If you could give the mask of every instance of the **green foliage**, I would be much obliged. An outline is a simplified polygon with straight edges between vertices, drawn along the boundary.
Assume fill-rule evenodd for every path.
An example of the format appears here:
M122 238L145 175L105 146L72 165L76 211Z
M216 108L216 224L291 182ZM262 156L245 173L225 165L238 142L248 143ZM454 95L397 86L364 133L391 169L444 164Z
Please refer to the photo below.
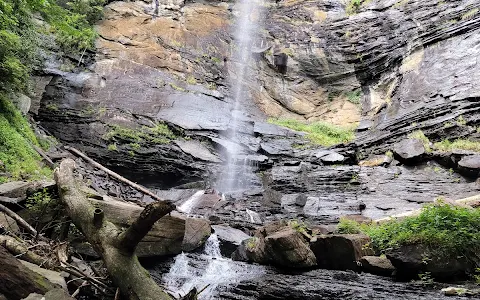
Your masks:
M112 126L112 130L111 130L103 137L110 141L122 142L127 141L133 149L140 148L140 144L144 143L165 144L176 138L175 134L171 131L167 125L162 123L157 123L154 127L150 127L144 126L138 129L134 129L117 125Z
M425 246L438 257L449 257L466 256L473 255L469 251L474 251L480 247L480 210L454 206L440 202L438 203L425 206L418 216L410 217L400 220L394 220L378 225L360 225L363 232L370 236L372 240L372 245L375 250L380 252L403 245L420 243Z
M301 221L297 220L290 220L288 223L291 228L300 233L305 233L307 232L307 228L306 224Z
M293 129L293 130L302 131L307 133L307 137L312 143L325 146L331 146L342 143L346 143L354 139L354 134L353 129L348 129L337 126L323 122L304 123L300 121L291 119L272 119L272 118L267 121L270 123L282 126Z
M0 160L5 166L5 171L11 174L13 179L29 178L36 179L44 176L51 177L51 170L47 168L42 168L39 163L40 158L31 145L40 146L26 119L14 107L4 95L0 94ZM0 178L0 182L5 181L5 178Z
M452 142L448 140L444 140L436 143L434 145L435 148L442 151L451 151L456 149L459 150L467 150L480 152L480 142L478 141L474 141L466 139L458 139Z
M52 196L44 187L44 189L33 194L27 198L26 202L26 206L31 212L36 213L42 213L52 200Z
M366 2L366 0L350 0L346 8L346 12L348 15L352 15L353 14L358 13L359 10L362 5L362 4Z
M337 227L337 232L341 234L357 234L361 232L360 224L353 220L352 220L345 218L340 218L340 221Z
M32 8L37 7L43 1L39 0L1 0L0 5L0 91L22 91L27 89L28 75L35 63L36 57L36 53L37 35L32 21L31 12Z
M425 148L425 151L428 153L432 152L431 146L430 145L430 141L421 130L417 130L408 135L409 138L413 138L421 140Z
M473 9L472 9L466 13L461 16L461 20L465 20L472 19L480 10L479 8L475 8Z
M114 144L109 144L107 148L109 151L117 151L118 149L117 150L117 146L114 142Z
M65 52L70 52L79 53L87 49L93 49L95 40L97 36L93 26L102 16L103 5L105 4L105 0L75 0L67 3L66 8L51 2L41 9L42 15L52 27L52 31L55 33L57 42Z
M350 102L354 104L359 105L361 104L361 99L363 95L362 91L359 89L357 90L356 90L346 93L347 99Z

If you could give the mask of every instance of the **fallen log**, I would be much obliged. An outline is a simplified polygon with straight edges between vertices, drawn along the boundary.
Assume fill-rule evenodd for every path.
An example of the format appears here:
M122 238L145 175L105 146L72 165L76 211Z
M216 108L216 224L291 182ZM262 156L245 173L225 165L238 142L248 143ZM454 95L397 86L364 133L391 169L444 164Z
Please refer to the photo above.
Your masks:
M77 226L95 250L101 256L112 279L119 288L123 296L131 300L168 300L172 299L163 289L158 286L145 269L141 266L135 253L136 245L128 243L138 243L146 234L157 220L175 209L175 205L168 201L160 201L149 204L129 229L123 231L105 218L103 210L92 206L80 188L82 184L74 177L75 161L66 158L55 171L55 177L61 200L65 205L72 222Z
M55 286L40 274L33 272L21 263L4 248L0 246L0 294L4 295L9 299L14 300L26 298L31 293L36 293L43 294L55 288Z
M122 182L129 185L134 188L143 193L150 196L154 199L159 201L163 201L163 199L162 199L154 193L146 188L138 184L133 182L103 166L86 155L80 151L72 147L66 146L65 145L65 149L68 150L78 156L85 160L91 164L95 167L103 171L109 175Z
M43 266L49 269L53 269L57 266L56 263L44 257L39 255L28 249L28 247L23 243L12 237L4 235L0 235L0 247L3 247L16 256L16 257L37 265L39 266Z

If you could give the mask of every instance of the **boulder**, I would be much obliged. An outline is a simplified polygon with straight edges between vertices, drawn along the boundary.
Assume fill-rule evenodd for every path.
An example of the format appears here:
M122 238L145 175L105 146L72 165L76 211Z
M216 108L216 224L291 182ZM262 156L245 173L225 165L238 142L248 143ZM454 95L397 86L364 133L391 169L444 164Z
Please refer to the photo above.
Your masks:
M265 246L267 258L272 264L279 266L293 268L308 268L316 265L316 259L314 254L309 247L302 234L288 227L280 231L270 235L265 238Z
M24 198L28 192L33 192L45 188L53 188L55 185L55 181L46 180L44 181L33 181L29 182L25 181L13 181L1 184L0 185L0 196L4 197L13 198Z
M316 241L313 241L310 246L316 257L319 268L342 270L353 270L355 271L359 270L359 266L357 262L364 256L373 255L373 251L368 246L370 239L368 236L361 234L346 234L342 235L325 235L317 237Z
M314 156L319 159L322 163L327 164L336 164L341 163L345 160L344 156L334 151L328 150L320 150L315 153Z
M295 268L308 268L316 265L316 259L314 254L311 250L303 235L299 232L293 229L284 222L276 222L263 227L257 231L254 237L244 240L232 255L233 260L238 260L254 262L262 264L270 264L282 267Z
M461 159L458 163L458 167L459 171L465 175L475 177L479 177L480 173L480 155L469 155L461 158Z
M250 236L240 230L231 227L227 225L212 225L213 230L217 235L220 242L220 246L221 252L223 256L230 257L235 250L241 245L242 241L250 238Z
M473 274L476 268L480 263L480 259L468 259L464 256L452 257L441 257L424 246L420 244L412 244L410 245L404 245L396 249L386 253L387 257L396 269L396 277L402 280L418 279L418 274L422 273L429 272L434 279L441 281L448 281L466 279L469 274Z
M425 147L422 141L418 139L412 138L408 138L410 139L405 139L394 145L394 150L393 148L394 153L398 158L401 162L408 163L414 163L419 161L423 157L426 152Z
M70 296L65 290L61 289L54 289L44 294L46 295L42 295L35 293L33 293L29 295L25 298L22 300L71 300L75 299Z
M391 276L395 268L387 257L371 256L365 256L360 259L361 266L361 270L365 272L377 275L384 276Z

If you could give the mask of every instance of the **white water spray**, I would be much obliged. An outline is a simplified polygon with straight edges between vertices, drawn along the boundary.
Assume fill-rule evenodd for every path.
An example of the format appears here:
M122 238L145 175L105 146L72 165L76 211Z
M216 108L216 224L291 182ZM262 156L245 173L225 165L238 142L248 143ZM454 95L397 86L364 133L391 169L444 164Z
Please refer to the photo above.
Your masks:
M244 280L254 279L264 274L264 270L261 266L249 265L245 263L232 261L221 256L220 247L220 243L216 234L212 234L206 242L203 255L182 253L176 257L174 262L169 271L163 278L163 280L168 289L184 295L195 287L199 290L208 287L199 295L199 299L205 300L220 299L217 295L217 289L221 286L225 288L229 286Z
M186 201L180 206L177 208L181 211L187 214L190 214L192 211L197 205L205 191L203 190L199 190L194 194Z

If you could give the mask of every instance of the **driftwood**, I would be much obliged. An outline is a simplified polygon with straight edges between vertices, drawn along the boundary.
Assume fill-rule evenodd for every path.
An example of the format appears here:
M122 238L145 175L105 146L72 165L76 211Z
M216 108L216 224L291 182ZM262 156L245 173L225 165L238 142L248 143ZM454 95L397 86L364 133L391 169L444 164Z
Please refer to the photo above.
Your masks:
M163 201L163 199L162 199L154 193L146 188L138 184L133 182L103 166L86 155L80 151L72 147L66 146L64 148L85 160L86 161L91 164L95 167L103 171L109 175L122 182L129 185L134 188L143 193L150 196L154 199L159 201Z
M3 205L1 203L0 205L0 211L5 213L5 214L9 216L16 221L18 225L25 229L25 230L31 234L35 237L37 237L37 231L29 224L22 218L17 214Z
M80 188L81 184L74 176L75 162L70 159L62 160L60 166L54 171L61 201L65 204L67 212L74 223L81 231L97 253L101 255L107 269L113 281L120 289L123 296L128 299L135 300L168 300L173 299L158 286L145 269L141 266L135 253L136 244L128 244L138 242L148 231L155 221L174 210L175 206L171 202L161 201L149 204L130 228L122 232L118 227L106 219L102 210L91 205L87 198Z

